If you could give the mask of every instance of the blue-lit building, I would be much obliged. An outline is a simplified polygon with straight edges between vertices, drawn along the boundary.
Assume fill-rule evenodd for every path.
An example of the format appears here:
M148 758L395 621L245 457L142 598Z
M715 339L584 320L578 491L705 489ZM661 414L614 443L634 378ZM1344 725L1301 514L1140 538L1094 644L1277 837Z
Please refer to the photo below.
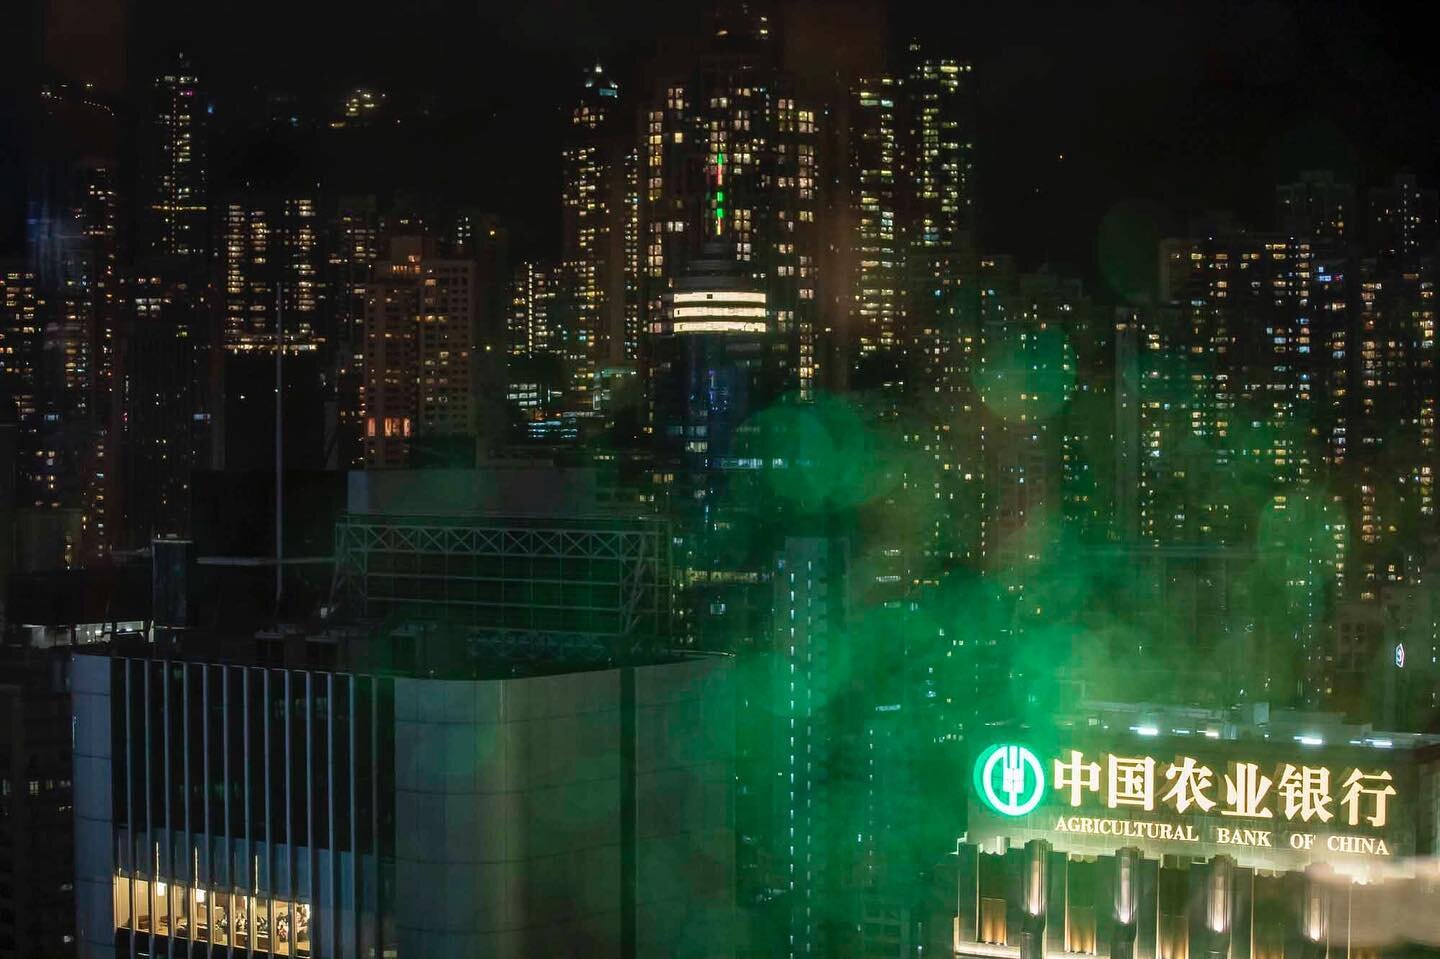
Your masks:
M735 453L735 434L748 417L778 398L783 346L773 332L766 294L749 281L723 241L711 242L664 298L665 312L650 327L651 354L649 375L652 393L652 428L662 450L679 455L689 470L699 473L725 468Z

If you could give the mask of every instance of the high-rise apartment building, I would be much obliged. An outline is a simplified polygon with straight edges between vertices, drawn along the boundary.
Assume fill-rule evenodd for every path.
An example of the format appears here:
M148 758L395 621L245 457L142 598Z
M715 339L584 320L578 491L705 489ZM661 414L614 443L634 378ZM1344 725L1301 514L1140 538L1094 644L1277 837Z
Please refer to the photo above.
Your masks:
M867 395L877 414L895 424L914 453L903 484L913 496L925 496L928 532L906 546L911 570L933 569L956 560L978 560L983 550L980 540L982 428L973 383L982 344L977 260L975 250L974 97L970 63L933 55L916 41L908 46L900 71L856 80L837 119L846 168L834 180L840 185L845 237L835 265L846 277L835 285L842 298L837 321L846 332L842 350L847 366L843 380Z
M126 549L143 549L158 535L189 535L191 477L194 470L209 468L213 462L215 413L220 397L212 375L218 357L211 290L204 270L179 257L160 257L140 261L133 270L119 324L113 403L116 542Z
M637 230L633 177L635 152L631 117L621 106L619 86L597 65L586 75L579 100L573 107L563 153L563 247L561 264L565 311L562 327L565 359L576 411L590 410L595 374L604 366L635 357L634 253Z
M43 306L33 270L26 261L0 261L0 389L4 402L12 405L21 429L33 431L38 407L37 397L42 327L41 313Z
M30 447L33 504L40 509L71 511L82 527L80 549L72 561L81 564L104 558L110 546L111 504L111 409L116 319L121 295L118 265L119 203L114 162L103 157L79 161L69 166L64 211L46 217L35 250L36 277L46 305L43 315L42 359L37 372L38 419Z
M559 289L561 284L559 272L554 266L532 261L519 263L513 274L511 311L509 315L507 353L513 357L528 357L558 354L560 333L557 329Z
M934 281L952 285L962 281L974 267L977 198L975 180L975 113L972 65L956 58L932 55L920 42L912 42L908 49L909 61L904 79L907 99L906 160L907 175L913 182L909 199L911 274L915 296L933 295Z
M478 427L477 366L473 359L479 320L479 285L475 261L438 256L433 242L419 237L394 237L390 244L389 259L377 263L368 292L365 317L363 411L365 465L369 468L394 468L409 465L412 448L420 437L474 443Z
M1367 229L1365 239L1368 253L1383 260L1413 261L1416 257L1433 255L1437 237L1437 191L1432 188L1421 188L1413 175L1401 174L1394 177L1388 186L1372 188L1367 195Z
M333 387L336 406L336 446L334 462L349 469L363 465L363 421L359 411L364 364L364 320L368 286L374 264L381 256L381 223L376 199L373 195L342 197L332 215L327 253L330 318L328 333L332 340Z
M979 358L979 292L975 243L975 115L972 65L957 59L933 55L917 42L910 43L904 77L903 172L907 185L904 220L908 333L905 346L910 364L908 402L918 420L911 441L932 465L923 482L931 484L938 511L976 500L967 484L983 473L976 455L982 444L973 429L977 404L972 385ZM937 522L922 550L934 564L975 556L973 523L956 529Z
M1314 483L1324 453L1312 440L1312 427L1337 440L1339 435L1325 423L1319 388L1331 369L1331 351L1344 351L1345 319L1343 290L1336 289L1338 275L1322 268L1310 239L1272 234L1238 234L1164 243L1161 256L1168 270L1160 298L1180 311L1177 324L1156 324L1144 344L1159 366L1146 380L1156 384L1167 371L1175 376L1176 396L1154 390L1144 409L1176 421L1171 429L1142 427L1151 437L1189 433L1187 444L1206 464L1194 463L1182 477L1199 491L1208 484L1200 475L1247 477L1243 497L1240 487L1209 484L1209 503L1181 496L1201 510L1183 517L1169 505L1177 491L1159 492L1158 522L1196 524L1192 532L1156 534L1162 539L1236 543L1252 528L1258 511L1268 507L1283 509L1289 493Z
M1162 307L1145 324L1140 343L1139 538L1155 547L1208 550L1242 571L1243 586L1266 601L1248 613L1256 619L1240 638L1253 669L1244 675L1249 694L1317 702L1325 647L1325 620L1352 574L1351 526L1365 511L1349 509L1338 470L1356 457L1356 426L1347 394L1351 346L1345 262L1333 248L1323 253L1309 236L1232 233L1163 243ZM1255 551L1249 557L1222 558L1237 549Z
M533 423L546 422L564 406L568 383L562 353L563 334L560 328L562 293L561 270L558 266L527 260L514 269L510 286L511 300L507 317L506 344L506 402L525 419Z
M1427 260L1403 261L1367 258L1356 264L1354 312L1354 377L1348 405L1347 490L1355 533L1351 580L1361 599L1377 600L1384 585L1401 583L1406 578L1404 555L1415 552L1432 527L1436 511L1435 477L1438 469L1435 429L1436 317L1434 264Z
M154 79L153 127L149 135L149 155L146 242L150 252L179 256L205 256L209 248L208 235L209 220L207 171L204 130L209 108L201 82L188 60L181 56L166 72Z
M1313 240L1330 240L1335 241L1352 239L1358 232L1356 198L1353 186L1337 182L1332 171L1304 171L1296 181L1276 186L1276 229L1284 235L1309 237Z
M1088 329L1093 308L1078 281L1047 273L1022 273L1009 257L989 256L980 259L981 311L981 356L975 370L975 389L983 412L979 431L982 481L979 554L988 567L1010 571L1007 579L1017 590L1024 577L1020 571L1038 561L1047 551L1047 540L1058 535L1068 497L1084 485L1084 434L1094 426L1070 415L1079 377L1076 343Z
M286 353L312 351L323 342L322 317L324 261L317 199L313 192L281 192L247 191L220 204L220 258L224 346L233 353L270 352L277 348L277 316Z
M877 354L894 358L902 346L908 330L905 322L907 301L903 227L900 210L907 181L902 171L900 98L904 87L889 76L863 80L851 91L849 109L850 220L853 238L849 252L853 277L850 346L855 363Z
M812 395L820 368L817 272L820 239L815 218L820 209L819 110L796 94L793 83L779 66L779 50L767 15L752 3L721 4L712 19L710 42L693 75L666 84L646 115L640 186L644 327L651 332L664 314L664 297L708 241L723 239L756 287L766 294L772 329L786 346L786 386L804 398Z

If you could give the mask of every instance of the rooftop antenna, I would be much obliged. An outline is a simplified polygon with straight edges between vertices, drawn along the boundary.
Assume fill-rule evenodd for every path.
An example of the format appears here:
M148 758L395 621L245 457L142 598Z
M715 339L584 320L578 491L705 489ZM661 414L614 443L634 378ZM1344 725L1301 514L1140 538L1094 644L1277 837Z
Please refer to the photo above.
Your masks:
M710 181L711 185L709 203L713 220L714 235L718 238L724 236L726 210L725 205L725 192L726 156L723 147L715 152L711 168Z

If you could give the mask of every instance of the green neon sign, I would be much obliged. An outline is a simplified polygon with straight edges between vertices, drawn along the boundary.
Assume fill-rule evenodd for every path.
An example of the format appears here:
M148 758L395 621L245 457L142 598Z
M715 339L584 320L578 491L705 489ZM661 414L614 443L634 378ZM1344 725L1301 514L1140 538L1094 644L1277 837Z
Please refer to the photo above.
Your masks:
M986 749L977 758L974 770L974 782L977 794L989 809L1001 815L1015 817L1026 815L1037 807L1043 796L1046 784L1043 765L1033 751L1024 746L1013 744L997 744Z

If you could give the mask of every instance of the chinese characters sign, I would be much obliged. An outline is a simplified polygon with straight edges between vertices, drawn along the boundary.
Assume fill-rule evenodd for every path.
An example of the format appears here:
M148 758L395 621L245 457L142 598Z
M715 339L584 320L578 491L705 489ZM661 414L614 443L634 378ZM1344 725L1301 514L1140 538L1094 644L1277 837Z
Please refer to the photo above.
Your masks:
M1063 792L1070 806L1080 807L1087 795L1094 795L1109 809L1129 807L1152 811L1165 806L1182 816L1192 809L1224 816L1330 823L1338 813L1345 825L1383 828L1388 821L1389 799L1396 794L1391 773L1384 769L1349 768L1342 780L1333 780L1330 767L1284 762L1269 774L1255 762L1237 762L1220 772L1188 755L1164 762L1149 756L1126 757L1111 753L1093 761L1077 750L1070 750L1053 762L1053 788Z
M1172 757L1065 749L1046 756L1019 744L997 744L980 753L974 769L976 795L989 810L1008 819L1026 816L1042 806L1062 813L1050 828L1057 832L1270 848L1285 844L1298 851L1317 849L1336 852L1390 855L1392 850L1373 832L1390 826L1398 787L1391 770L1381 765L1328 764L1300 756L1291 761L1259 762L1250 757L1221 761L1181 753Z

